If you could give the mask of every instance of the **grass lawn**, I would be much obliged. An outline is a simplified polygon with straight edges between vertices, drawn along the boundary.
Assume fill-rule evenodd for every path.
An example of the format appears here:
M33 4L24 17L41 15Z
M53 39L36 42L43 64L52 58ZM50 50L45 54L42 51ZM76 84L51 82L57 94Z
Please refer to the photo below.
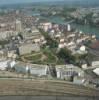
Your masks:
M46 49L42 50L43 54L46 55L47 59L44 60L44 62L49 64L50 63L56 63L56 57L49 49Z
M42 56L42 54L38 54L36 55L32 55L25 57L24 58L28 60L33 61L31 60L35 61L39 60Z

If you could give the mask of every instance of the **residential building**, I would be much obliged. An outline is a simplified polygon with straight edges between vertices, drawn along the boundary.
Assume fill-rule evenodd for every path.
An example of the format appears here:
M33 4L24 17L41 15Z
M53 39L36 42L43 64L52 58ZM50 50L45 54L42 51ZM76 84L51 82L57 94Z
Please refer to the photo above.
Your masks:
M49 31L47 30L52 28L52 23L48 22L43 22L41 23L40 24L40 28L44 30L45 32Z
M21 32L22 30L22 26L21 21L17 20L16 21L15 25L16 29L17 32Z
M40 46L37 44L27 43L25 44L26 43L22 44L18 47L18 54L21 55L28 54L34 51L35 52L39 52L40 50Z

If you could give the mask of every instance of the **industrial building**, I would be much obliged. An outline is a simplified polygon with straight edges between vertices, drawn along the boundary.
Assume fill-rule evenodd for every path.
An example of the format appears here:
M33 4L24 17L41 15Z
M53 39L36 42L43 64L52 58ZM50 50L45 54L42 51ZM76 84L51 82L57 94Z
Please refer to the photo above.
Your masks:
M30 63L17 62L19 63L16 63L14 67L16 72L19 73L27 74L28 73L34 76L47 76L47 74L49 70L48 66L46 65L30 64Z

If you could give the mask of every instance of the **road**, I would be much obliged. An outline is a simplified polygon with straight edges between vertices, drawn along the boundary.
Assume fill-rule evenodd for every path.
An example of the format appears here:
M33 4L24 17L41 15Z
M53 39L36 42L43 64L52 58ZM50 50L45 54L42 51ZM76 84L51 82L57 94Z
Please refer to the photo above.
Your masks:
M99 98L97 97L85 97L71 96L2 96L1 98L0 96L0 100L99 100Z
M35 96L33 95L42 96L46 96L50 95L55 96L64 96L68 95L79 96L84 96L95 97L99 96L99 90L94 89L78 85L75 85L71 83L66 83L65 81L61 81L47 80L23 80L19 79L21 80L15 79L16 80L12 79L1 79L0 82L0 94L1 96L6 95L18 95L16 96L21 95L27 95L31 96L29 95Z

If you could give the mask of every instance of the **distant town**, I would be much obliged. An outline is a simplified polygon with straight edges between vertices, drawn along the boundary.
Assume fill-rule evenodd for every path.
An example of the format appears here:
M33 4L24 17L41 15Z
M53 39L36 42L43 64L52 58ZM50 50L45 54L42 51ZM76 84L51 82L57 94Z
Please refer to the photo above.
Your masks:
M98 30L99 24L99 8L79 8L81 7L75 8L64 7L58 6L60 7L54 6L38 6L34 5L36 6L28 6L20 8L21 9L15 8L1 8L0 11L0 78L9 78L30 79L53 80L60 81L69 82L74 84L92 88L99 90L99 28Z

